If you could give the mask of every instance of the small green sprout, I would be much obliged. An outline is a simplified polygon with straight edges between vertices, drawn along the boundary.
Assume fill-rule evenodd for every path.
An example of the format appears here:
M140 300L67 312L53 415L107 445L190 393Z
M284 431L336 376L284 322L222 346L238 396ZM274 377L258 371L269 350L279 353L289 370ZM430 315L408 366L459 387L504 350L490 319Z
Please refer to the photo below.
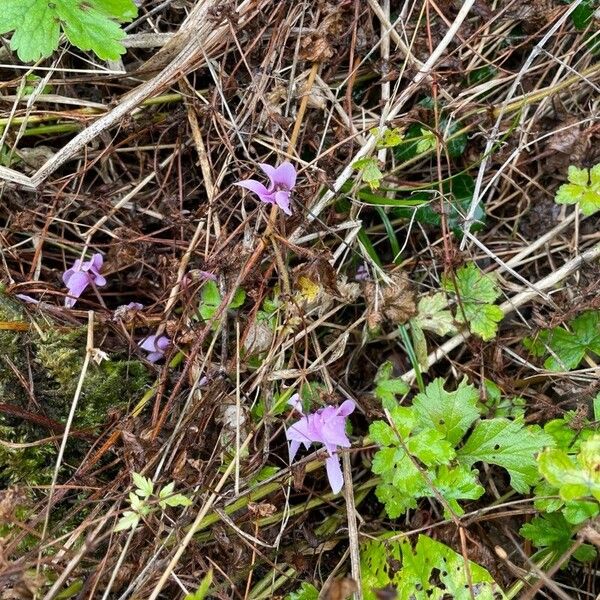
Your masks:
M175 484L172 482L163 487L156 495L156 502L151 503L150 498L155 494L153 481L135 472L131 475L136 488L134 492L130 492L129 497L130 510L126 510L115 526L114 531L117 532L136 528L142 518L147 516L156 510L152 504L157 504L164 511L167 507L188 506L193 502L182 494L177 494L173 493Z
M397 127L395 128L387 128L381 133L381 128L374 128L370 130L370 133L377 138L377 143L376 145L378 149L395 147L401 144L404 140L404 133Z
M568 171L568 179L569 183L561 185L556 192L555 201L560 204L578 204L583 215L589 216L600 210L600 164L596 164L591 170L585 169L580 169L574 166L569 166Z
M377 159L373 157L365 157L358 160L353 163L353 168L360 172L362 181L369 185L372 191L378 189L383 178L383 174L379 168Z
M431 149L435 148L437 143L437 138L434 132L425 128L421 128L421 139L417 143L416 150L417 154L420 154L426 152Z

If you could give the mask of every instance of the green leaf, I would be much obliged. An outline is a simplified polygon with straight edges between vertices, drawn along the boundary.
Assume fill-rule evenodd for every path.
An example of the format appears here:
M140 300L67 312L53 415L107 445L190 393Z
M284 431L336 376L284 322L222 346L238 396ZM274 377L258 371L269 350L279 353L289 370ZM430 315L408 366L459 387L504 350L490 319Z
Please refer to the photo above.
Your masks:
M162 488L159 493L159 506L164 510L168 506L172 507L181 506L188 506L192 504L192 500L181 494L174 494L174 482L171 482Z
M584 312L569 322L568 326L571 332L562 327L556 327L552 329L542 331L534 338L526 338L522 343L536 356L542 356L549 355L543 365L548 369L554 371L567 371L577 368L587 353L600 354L600 311L593 310Z
M473 178L467 173L460 173L442 182L442 191L444 195L443 209L446 213L446 221L448 226L458 238L463 235L464 219L470 208L474 191L475 183ZM417 210L401 206L399 203L386 202L389 206L394 206L392 213L396 218L414 219L420 223L435 227L441 227L440 208L434 205L432 201L436 189L413 193L410 200L403 200L404 204L410 202ZM482 204L478 203L473 218L473 222L469 231L478 231L483 228L486 216Z
M378 139L376 145L377 149L386 148L392 148L397 146L402 143L404 136L402 132L399 128L386 128L382 134L379 128L373 128L369 132Z
M198 311L201 317L206 321L211 320L216 314L222 300L216 281L209 280L205 282L202 288L200 301ZM244 290L240 288L236 290L228 309L233 309L241 307L245 301L246 296Z
M555 201L560 204L578 204L582 213L586 216L591 215L600 210L600 164L596 164L591 170L585 169L580 169L574 166L569 166L568 171L568 180L570 183L561 185L558 189L555 196Z
M142 498L146 498L150 497L153 493L154 488L153 484L151 480L137 473L133 472L132 475L133 482L137 489L136 489L135 493Z
M573 526L569 524L561 513L552 513L536 517L522 526L520 532L523 537L529 540L538 548L547 548L554 553L557 558L565 553L574 542L573 537L576 531ZM575 558L583 562L589 561L594 559L596 555L595 549L587 544L585 544L578 549L583 551L574 554Z
M373 191L379 188L384 175L379 168L377 159L373 157L365 157L355 161L352 165L353 168L360 172L361 178Z
M511 398L503 398L500 388L492 381L485 379L484 384L487 398L482 402L482 406L486 408L483 412L486 416L509 417L515 418L524 416L526 405L525 399L521 397Z
M450 311L446 310L448 306L448 301L444 293L436 293L430 296L425 296L420 299L417 306L417 315L410 320L411 326L415 322L421 329L430 331L440 336L452 334L456 333L456 328L454 324L454 319Z
M303 582L300 588L294 592L287 595L286 600L318 600L319 596L319 592L311 583Z
M562 512L569 524L578 525L590 519L596 518L600 512L599 502L583 500L575 500L575 501L566 502Z
M204 577L196 591L196 592L189 594L185 596L184 600L204 600L207 596L210 590L210 586L212 585L213 575L212 567Z
M469 469L463 466L449 467L444 465L440 467L434 480L433 484L436 489L444 498L448 503L455 514L460 516L465 512L456 500L468 499L475 500L479 498L484 494L485 490L479 483L478 478L478 471ZM451 515L444 515L449 518Z
M415 498L411 496L407 496L403 490L400 490L390 483L381 483L376 488L376 498L385 506L385 510L388 516L393 519L399 517L404 514L407 510L416 508L417 504Z
M11 47L23 62L35 61L51 55L58 47L61 27L69 41L80 49L86 51L91 50L102 60L115 60L126 51L121 41L126 35L117 21L131 21L137 14L137 8L132 0L88 0L84 1L62 0L4 0L0 14L0 34L14 32L11 39Z
M425 388L425 392L418 394L414 400L413 405L419 424L425 428L433 428L439 431L451 444L455 445L460 441L471 425L480 416L477 408L478 392L471 386L462 381L454 392L447 392L444 388L444 379L437 378Z
M461 156L466 148L468 140L467 134L463 133L458 135L455 134L461 129L459 122L453 122L449 124L448 119L441 119L439 129L443 134L447 152L449 156L455 158Z
M381 446L392 446L398 443L398 436L391 426L381 420L377 420L370 424L369 429L369 437L377 444Z
M600 435L594 435L581 444L579 455L575 457L569 455L563 450L556 448L547 449L538 456L539 471L551 485L557 488L562 499L568 501L589 497L593 497L600 502Z
M504 316L502 310L492 303L501 295L493 276L482 273L474 263L469 263L459 269L456 273L454 282L449 276L442 279L442 286L446 291L455 293L458 297L457 303L456 320L468 325L469 329L486 341L493 339L497 332L497 324Z
M432 131L422 127L420 131L421 135L421 139L417 143L416 149L416 153L419 154L426 152L431 149L435 148L437 144L437 138L436 134Z
M244 290L238 287L235 292L231 302L228 308L231 309L235 309L241 307L244 303L246 298L246 294Z
M487 570L469 560L468 570L463 557L447 546L426 536L419 535L414 549L408 541L371 541L360 546L362 589L364 600L377 600L379 591L384 589L395 592L397 600L440 600L447 597L456 600L492 600L496 598L503 598L503 594Z
M574 9L570 16L573 23L578 30L582 31L587 28L593 19L595 7L594 8L593 0L584 1L584 0Z
M436 465L448 464L455 456L455 451L452 444L447 440L441 432L435 429L425 429L408 440L407 447L410 453L426 465L430 467Z
M119 520L113 530L115 532L117 532L129 529L135 529L139 523L140 519L139 514L133 511L124 511L123 516Z
M518 492L526 493L539 479L535 455L545 446L550 446L553 442L552 438L537 427L525 427L521 422L502 418L479 421L464 445L457 453L459 461L463 464L470 466L477 462L484 462L501 466L509 472L512 487Z
M375 377L376 387L374 393L377 398L387 407L390 402L394 403L396 395L403 395L409 392L409 386L402 379L392 377L393 367L392 363L388 361L381 365Z
M164 510L167 506L171 507L184 506L189 506L193 503L191 500L182 494L175 494L162 499L159 502L159 506Z

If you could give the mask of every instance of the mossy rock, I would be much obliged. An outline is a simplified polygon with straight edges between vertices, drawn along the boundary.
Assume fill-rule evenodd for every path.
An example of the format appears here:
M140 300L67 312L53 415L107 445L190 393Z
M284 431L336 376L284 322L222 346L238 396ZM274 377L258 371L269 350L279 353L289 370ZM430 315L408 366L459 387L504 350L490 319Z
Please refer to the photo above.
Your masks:
M66 328L45 315L24 331L22 324L31 322L32 318L22 306L0 290L0 321L6 325L0 331L0 403L4 406L0 413L0 438L14 444L28 444L57 433L16 414L19 409L65 424L84 365L87 331L86 327ZM106 420L109 410L134 404L141 398L151 381L150 374L141 361L111 357L98 364L91 362L86 373L76 411L73 428L98 432ZM55 460L56 444L50 444L16 449L0 444L0 482L33 485L47 482ZM74 461L85 451L87 443L69 443L68 451ZM101 331L96 331L96 339L101 339ZM10 329L12 323L18 329Z

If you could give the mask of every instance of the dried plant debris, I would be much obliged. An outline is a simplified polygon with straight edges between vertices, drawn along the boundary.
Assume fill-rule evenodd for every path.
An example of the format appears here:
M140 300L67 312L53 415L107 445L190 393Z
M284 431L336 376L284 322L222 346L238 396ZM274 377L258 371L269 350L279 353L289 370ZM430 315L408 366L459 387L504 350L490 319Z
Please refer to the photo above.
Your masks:
M39 598L255 599L435 598L597 597L600 591L593 567L597 559L600 324L600 188L598 10L594 1L461 2L214 0L5 0L0 11L0 260L0 600Z

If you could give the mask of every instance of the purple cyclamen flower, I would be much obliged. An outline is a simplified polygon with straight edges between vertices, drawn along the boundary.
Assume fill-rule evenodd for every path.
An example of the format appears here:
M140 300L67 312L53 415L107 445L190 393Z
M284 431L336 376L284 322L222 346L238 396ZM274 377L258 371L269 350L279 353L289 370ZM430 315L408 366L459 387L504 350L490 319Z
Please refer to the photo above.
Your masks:
M170 346L170 337L164 336L150 335L139 342L138 346L142 349L148 352L147 359L149 362L154 363L160 360L164 357L166 349Z
M103 263L103 258L101 254L95 253L89 261L75 260L73 266L64 273L62 278L65 285L68 289L68 297L64 299L66 308L72 308L75 304L77 300L87 287L88 285L92 284L98 287L106 286L106 280L100 273Z
M368 268L366 263L363 262L362 264L358 266L355 276L355 280L360 281L366 281L370 279L370 276Z
M117 308L123 308L126 310L142 310L144 307L144 305L138 302L131 302L126 305L124 305Z
M337 451L338 447L348 448L352 445L345 432L346 417L354 411L355 403L351 400L347 400L338 407L330 406L319 409L315 412L305 415L298 421L289 427L286 432L286 436L290 443L290 463L293 459L302 444L308 449L312 443L320 443L324 444L329 454L326 463L327 476L333 492L337 494L343 487L343 476ZM288 402L294 409L303 414L302 406L299 396L295 393Z
M257 194L261 201L270 204L277 204L287 216L292 214L290 207L290 194L294 187L296 182L296 171L294 167L290 162L286 161L277 167L262 163L258 163L260 167L269 178L270 184L268 188L259 181L252 179L244 180L236 183L236 185L243 187Z

